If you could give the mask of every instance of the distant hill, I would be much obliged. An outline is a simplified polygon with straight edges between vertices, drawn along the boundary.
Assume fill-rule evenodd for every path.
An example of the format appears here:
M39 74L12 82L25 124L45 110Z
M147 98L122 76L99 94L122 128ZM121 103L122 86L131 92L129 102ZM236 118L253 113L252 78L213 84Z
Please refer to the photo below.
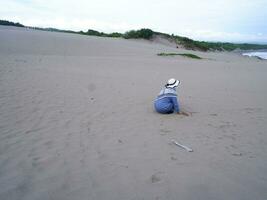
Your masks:
M190 39L190 38L178 36L176 35L171 35L164 33L154 32L155 35L162 36L171 40L175 41L176 44L179 45L183 46L186 49L192 50L209 51L215 51L213 50L222 51L232 51L237 49L244 50L254 50L267 49L267 45L254 44L242 43L238 43L218 42L214 42L198 41Z
M0 20L0 25L10 26L23 27L25 26L19 23L16 23L4 20Z
M105 33L90 29L89 28L87 32L81 31L76 32L76 31L56 29L54 28L50 28L28 27L30 28L45 31L61 32L68 33L80 34L85 35L103 37L116 37L128 39L141 39L152 40L156 37L160 37L171 42L175 44L178 49L180 47L191 50L206 51L232 51L237 49L244 50L254 50L267 49L267 45L240 43L216 42L197 41L189 38L176 35L172 34L172 35L164 33L156 32L150 29L131 30L124 33L120 33L116 32L112 33ZM0 25L13 26L22 27L26 27L20 23L16 23L4 20L0 20Z

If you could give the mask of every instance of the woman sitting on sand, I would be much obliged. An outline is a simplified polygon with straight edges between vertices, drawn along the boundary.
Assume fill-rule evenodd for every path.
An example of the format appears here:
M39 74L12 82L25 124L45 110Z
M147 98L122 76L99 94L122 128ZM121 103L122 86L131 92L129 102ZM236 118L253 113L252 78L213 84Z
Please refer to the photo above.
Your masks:
M156 111L163 114L169 114L174 112L178 114L180 114L180 111L177 96L176 88L180 83L180 81L173 78L170 78L164 88L162 89L154 102L154 106Z

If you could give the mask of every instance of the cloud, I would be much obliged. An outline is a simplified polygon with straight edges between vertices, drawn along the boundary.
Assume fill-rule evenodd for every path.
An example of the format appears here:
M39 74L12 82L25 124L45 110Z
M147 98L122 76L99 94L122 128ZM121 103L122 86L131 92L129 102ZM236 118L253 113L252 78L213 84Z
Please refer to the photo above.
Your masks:
M32 26L49 27L74 30L78 31L81 30L85 31L89 28L107 32L124 32L131 29L150 28L157 31L178 34L201 40L218 41L234 41L238 42L249 41L267 42L266 36L267 32L267 28L265 20L267 17L267 0L238 0L234 1L230 0L203 0L198 2L194 0L189 0L185 1L179 0L168 0L164 1L160 0L137 0L133 1L117 0L110 1L102 0L94 1L90 0L9 0L1 3L0 12L0 18L23 23L23 24Z
M68 19L57 17L59 18L51 19L40 19L42 20L36 19L28 19L24 20L24 24L28 26L49 27L53 27L61 29L67 29L71 30L80 31L81 30L86 31L89 29L94 29L99 31L112 32L124 32L133 29L139 29L143 27L139 25L137 25L129 24L123 21L119 22L103 21L91 19L87 20L88 19Z
M252 34L247 34L236 32L223 32L207 30L192 30L188 29L181 32L180 33L180 34L194 39L206 41L211 41L234 42L240 42L267 43L267 34L260 33Z

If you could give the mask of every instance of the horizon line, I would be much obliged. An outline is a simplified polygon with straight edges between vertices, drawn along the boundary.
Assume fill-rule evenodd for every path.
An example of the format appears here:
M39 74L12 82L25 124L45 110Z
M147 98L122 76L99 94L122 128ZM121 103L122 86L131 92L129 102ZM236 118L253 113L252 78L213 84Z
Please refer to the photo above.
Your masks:
M153 30L154 29L142 27L144 28L130 29L128 30L123 32L117 31L109 31L103 32L105 31L99 31L95 28L87 28L87 31L79 30L75 30L67 28L68 29L55 27L50 26L34 25L25 25L22 23L17 21L17 22L5 19L0 19L0 20L10 22L15 24L13 25L6 25L7 26L15 26L16 23L20 24L27 28L31 28L48 29L56 29L60 31L69 31L77 33L82 32L86 33L89 30L93 30L102 33L106 34L117 33L124 34L130 31L136 31L142 29L149 29L156 33L166 34L171 35L188 38L192 40L198 41L201 42L221 43L243 44L252 44L263 45L267 45L267 41L262 42L250 40L227 40L221 41L223 40L217 40L209 39L211 40L194 39L193 37L180 34L169 33L160 31L155 31ZM4 25L2 25L2 26L6 26Z

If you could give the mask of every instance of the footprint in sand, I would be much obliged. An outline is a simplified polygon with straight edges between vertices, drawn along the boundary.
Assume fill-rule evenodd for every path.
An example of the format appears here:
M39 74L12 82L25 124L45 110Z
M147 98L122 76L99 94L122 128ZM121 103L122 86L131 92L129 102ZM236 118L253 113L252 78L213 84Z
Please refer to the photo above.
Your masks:
M242 153L232 153L233 156L242 156Z
M217 116L219 115L215 113L211 113L213 114L210 114L210 116Z
M163 135L161 136L166 135L172 131L165 129L160 129L160 135Z
M177 157L171 156L171 160L175 161L176 159L177 161Z
M223 132L225 133L230 131L232 132L236 129L237 125L232 122L224 121L223 122L222 120L221 125L217 126L214 126Z
M158 172L154 174L151 176L151 182L154 183L160 182L162 180L160 176L162 173L163 172Z
M23 59L15 59L15 62L23 63L27 63L27 61Z
M53 146L53 141L51 140L48 141L43 144L48 148L46 149L51 149Z
M188 117L188 116L192 116L193 114L193 112L184 111L180 111L180 115Z
M91 129L92 123L91 122L87 122L86 127L88 135L95 135L90 132L92 132Z
M244 109L248 114L255 113L262 111L262 108L251 108L249 107Z

